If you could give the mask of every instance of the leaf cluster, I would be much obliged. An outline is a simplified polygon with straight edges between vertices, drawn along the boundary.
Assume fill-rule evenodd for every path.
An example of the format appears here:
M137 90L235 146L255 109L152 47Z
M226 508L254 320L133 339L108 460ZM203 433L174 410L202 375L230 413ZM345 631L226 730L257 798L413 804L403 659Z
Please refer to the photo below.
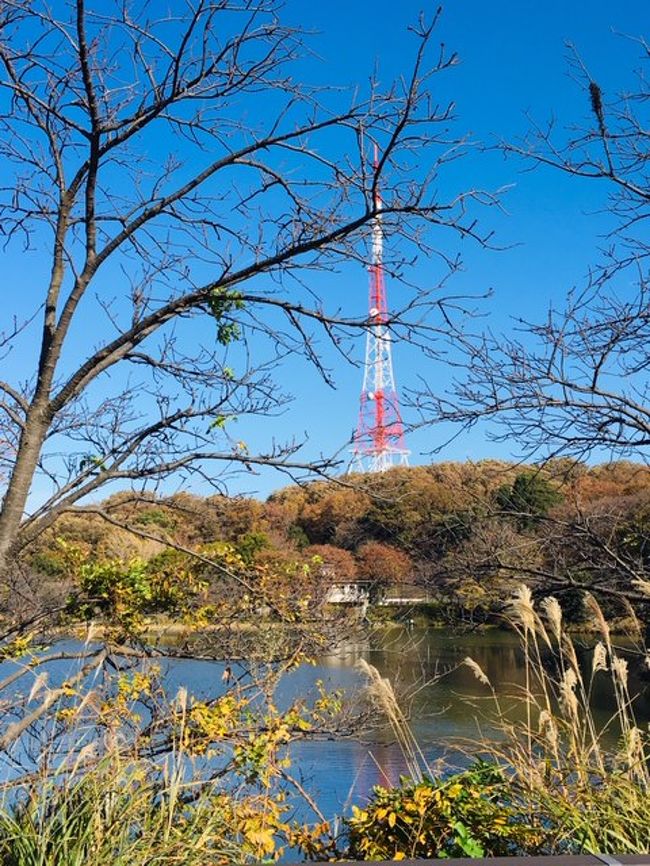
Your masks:
M347 822L351 856L358 859L391 860L467 857L505 856L532 852L541 842L544 834L526 816L520 805L514 799L512 786L497 765L479 761L468 770L442 779L425 779L416 785L405 779L398 788L375 787L368 805L362 809L355 807L352 816Z

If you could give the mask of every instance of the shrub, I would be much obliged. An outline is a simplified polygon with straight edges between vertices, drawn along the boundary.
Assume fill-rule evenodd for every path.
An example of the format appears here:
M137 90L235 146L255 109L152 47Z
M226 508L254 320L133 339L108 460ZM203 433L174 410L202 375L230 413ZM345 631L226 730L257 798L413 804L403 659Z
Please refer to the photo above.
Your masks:
M389 789L376 787L368 804L364 809L354 808L353 815L347 822L349 837L349 856L363 860L400 860L406 858L432 858L502 856L536 851L544 834L527 821L513 798L513 790L501 769L494 764L479 761L467 771L436 780L426 778L416 784L405 781L400 787Z

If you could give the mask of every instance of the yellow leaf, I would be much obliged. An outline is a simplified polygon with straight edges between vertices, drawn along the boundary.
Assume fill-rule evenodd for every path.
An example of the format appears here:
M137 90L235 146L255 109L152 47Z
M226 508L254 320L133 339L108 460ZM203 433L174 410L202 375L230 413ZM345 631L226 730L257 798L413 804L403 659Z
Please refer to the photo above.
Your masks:
M397 818L396 814L392 811L388 816L388 821L389 827L393 828L395 826Z
M275 843L272 830L268 829L249 830L246 834L247 839L252 843L258 846L265 853L272 853L275 847Z

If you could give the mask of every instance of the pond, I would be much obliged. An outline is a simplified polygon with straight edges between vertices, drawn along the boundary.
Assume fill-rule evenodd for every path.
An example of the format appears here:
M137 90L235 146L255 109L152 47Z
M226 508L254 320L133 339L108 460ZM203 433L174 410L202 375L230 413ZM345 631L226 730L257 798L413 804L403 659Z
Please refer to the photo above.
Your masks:
M435 770L437 762L460 767L468 762L462 743L473 745L484 735L490 735L491 692L462 661L469 656L480 665L506 706L516 703L508 698L524 683L523 659L517 635L503 631L462 634L436 629L409 629L399 626L380 628L362 642L350 644L286 675L280 682L276 703L286 707L296 698L312 699L318 696L318 680L329 690L341 689L352 702L362 693L367 682L357 663L363 658L392 682L402 708L409 716L411 729L430 767ZM400 775L406 772L406 762L389 728L378 723L357 737L310 740L291 745L292 773L301 781L327 818L348 813L352 802L361 804L376 784L389 785L398 783ZM170 696L182 686L198 698L211 698L223 691L223 663L187 659L163 661L162 673ZM650 688L641 675L641 664L631 664L630 686L638 722L645 725L650 719ZM598 726L606 726L616 707L607 674L596 679L592 702ZM50 685L71 675L68 661L48 664ZM16 685L20 691L29 690L34 673L28 673ZM593 640L584 640L580 653L588 664ZM616 740L616 724L611 724L604 735L611 745ZM0 664L0 674L4 676L14 667L13 661ZM298 806L298 816L305 819L314 818ZM67 641L60 648L73 650L79 646ZM238 664L230 664L235 678L241 672Z
M306 665L287 675L281 683L277 701L287 705L296 697L314 698L317 694L316 683L321 679L327 689L341 689L353 701L367 682L357 664L361 658L377 668L381 675L389 678L399 696L401 708L409 713L411 729L428 763L433 769L439 760L458 767L468 763L461 742L471 744L490 731L489 715L492 704L489 690L462 661L469 656L477 662L501 696L512 695L524 684L523 658L516 634L498 630L479 633L459 634L437 629L407 629L401 626L379 630L362 643L351 644L319 659L315 666ZM352 802L361 803L375 784L394 785L406 770L405 760L388 727L379 726L359 738L342 738L295 743L292 747L292 773L298 776L328 818L348 812ZM184 685L191 694L213 694L223 666L190 660L171 663L166 676L171 687ZM591 700L598 727L606 727L616 706L607 675L598 675ZM635 709L639 723L650 721L650 690L631 668L630 691L635 696ZM589 662L592 640L576 641L577 646L583 645L585 662ZM610 725L603 738L613 744L617 736L615 723Z

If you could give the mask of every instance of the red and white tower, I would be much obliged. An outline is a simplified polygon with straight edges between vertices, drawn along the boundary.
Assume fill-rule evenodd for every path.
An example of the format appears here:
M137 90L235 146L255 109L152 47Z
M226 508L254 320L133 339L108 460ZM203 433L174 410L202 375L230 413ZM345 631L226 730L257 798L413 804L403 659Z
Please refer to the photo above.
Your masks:
M381 217L381 194L376 187L374 201L376 213L372 228L372 262L370 266L369 313L363 383L360 402L359 422L353 439L351 471L368 472L382 472L396 465L408 465L409 452L405 447L403 426L393 372L391 347L392 338L388 320L388 312L383 263L383 233ZM374 168L378 169L378 153L375 145Z

